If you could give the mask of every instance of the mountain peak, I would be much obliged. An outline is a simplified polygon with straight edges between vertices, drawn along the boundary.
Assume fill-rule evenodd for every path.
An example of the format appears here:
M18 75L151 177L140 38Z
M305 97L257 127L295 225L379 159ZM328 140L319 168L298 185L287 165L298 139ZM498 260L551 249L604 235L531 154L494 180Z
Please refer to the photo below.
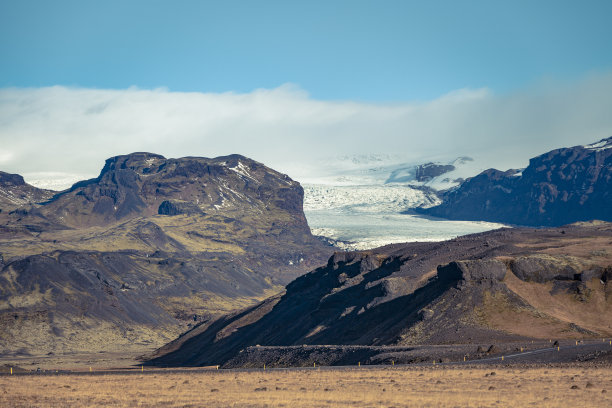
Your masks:
M0 171L0 185L3 186L23 186L26 184L23 177L21 175L17 174L13 174Z
M458 188L448 192L444 197L444 202L438 206L422 210L426 214L453 219L489 221L534 226L557 226L575 222L597 219L612 221L610 213L611 200L609 192L612 184L612 137L587 145L556 149L530 159L529 166L522 171L514 170L502 171L491 169L466 180Z
M39 189L25 182L23 177L18 174L13 174L0 171L0 212L4 210L9 210L19 206L31 205L32 204L50 199L54 193L49 190Z
M248 211L259 214L276 210L296 218L300 230L309 230L302 212L303 189L287 176L251 159L237 154L213 158L200 157L166 158L161 155L145 152L136 152L130 154L115 156L106 160L104 167L97 178L76 183L70 189L55 196L53 200L40 208L39 215L60 225L75 227L111 224L119 220L167 213L169 209L159 207L165 202L174 203L176 208L189 208L189 213L226 215Z
M128 154L115 156L107 159L103 168L100 176L110 171L117 169L130 169L139 172L147 172L146 169L150 169L155 163L164 160L166 160L164 156L152 153L144 152L136 152Z

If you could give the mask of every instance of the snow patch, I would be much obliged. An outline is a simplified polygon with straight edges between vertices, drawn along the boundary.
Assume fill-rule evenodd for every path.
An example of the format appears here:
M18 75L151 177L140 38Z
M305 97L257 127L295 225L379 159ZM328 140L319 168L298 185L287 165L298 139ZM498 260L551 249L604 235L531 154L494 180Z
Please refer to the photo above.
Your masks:
M582 146L586 149L598 151L601 151L606 150L612 148L612 138L607 138L595 143Z
M242 176L247 178L257 183L259 183L257 179L256 179L250 174L249 169L245 166L239 161L238 162L237 166L228 168Z

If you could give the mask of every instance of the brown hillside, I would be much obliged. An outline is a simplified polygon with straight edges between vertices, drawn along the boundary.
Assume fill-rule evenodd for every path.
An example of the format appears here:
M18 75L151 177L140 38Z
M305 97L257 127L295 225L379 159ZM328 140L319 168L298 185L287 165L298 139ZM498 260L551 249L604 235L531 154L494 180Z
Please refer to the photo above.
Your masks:
M612 223L595 223L551 229L505 229L467 236L440 243L414 243L388 246L371 251L335 254L326 265L293 281L282 296L270 299L258 306L198 327L158 351L151 363L170 365L198 365L221 364L239 355L240 351L250 346L333 345L388 345L484 343L532 339L605 337L612 335L612 286Z

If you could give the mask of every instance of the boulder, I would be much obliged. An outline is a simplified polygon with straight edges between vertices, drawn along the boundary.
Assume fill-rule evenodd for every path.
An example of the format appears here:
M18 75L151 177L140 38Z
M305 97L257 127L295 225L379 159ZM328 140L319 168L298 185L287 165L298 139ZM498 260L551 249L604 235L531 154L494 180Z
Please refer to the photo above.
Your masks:
M185 201L173 200L164 200L160 205L158 209L158 214L172 216L184 214L189 215L203 215L203 211L194 203Z
M438 266L438 277L443 280L454 280L463 281L467 283L482 283L487 282L491 283L503 280L507 271L507 267L504 262L494 259L489 259L485 260L477 260L455 261L443 266Z
M524 281L542 283L548 282L554 280L579 280L581 272L577 266L565 259L548 256L537 255L535 256L525 256L516 258L510 262L510 268L515 275L520 279Z

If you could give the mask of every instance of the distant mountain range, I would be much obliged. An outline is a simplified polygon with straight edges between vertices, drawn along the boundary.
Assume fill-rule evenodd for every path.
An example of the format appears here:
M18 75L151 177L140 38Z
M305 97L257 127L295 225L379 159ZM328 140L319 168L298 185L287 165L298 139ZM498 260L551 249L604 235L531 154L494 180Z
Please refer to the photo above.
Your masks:
M502 171L490 169L468 179L457 188L449 190L442 196L443 202L436 207L417 209L421 213L454 220L478 220L530 226L557 226L579 221L596 219L612 221L612 137L589 145L557 149L531 159L528 167L522 170L512 170Z
M60 192L38 189L25 183L21 175L0 174L0 354L38 354L80 351L141 351L168 341L190 326L253 303L275 293L291 280L325 261L332 250L311 235L302 209L303 188L287 176L243 156L233 155L213 159L197 157L170 159L152 153L134 153L108 159L97 178L76 183L70 189Z

